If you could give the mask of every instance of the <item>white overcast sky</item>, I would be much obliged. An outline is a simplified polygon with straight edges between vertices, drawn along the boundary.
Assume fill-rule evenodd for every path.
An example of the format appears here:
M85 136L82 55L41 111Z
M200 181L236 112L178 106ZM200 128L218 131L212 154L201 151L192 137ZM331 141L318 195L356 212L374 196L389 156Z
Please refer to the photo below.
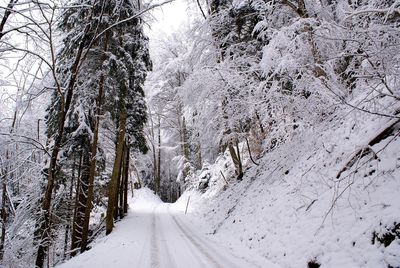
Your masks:
M151 39L156 37L156 40L161 33L161 35L165 34L168 35L174 32L182 25L188 22L188 9L187 0L176 0L172 2L163 6L152 11L153 20L150 24L150 29L146 29L147 33Z
M150 54L154 62L156 62L160 48L169 35L179 32L194 20L197 12L193 0L174 0L174 1L161 7L152 10L150 14L145 16L145 21L147 25L145 28L145 32L150 41ZM166 0L154 0L152 2L162 2Z

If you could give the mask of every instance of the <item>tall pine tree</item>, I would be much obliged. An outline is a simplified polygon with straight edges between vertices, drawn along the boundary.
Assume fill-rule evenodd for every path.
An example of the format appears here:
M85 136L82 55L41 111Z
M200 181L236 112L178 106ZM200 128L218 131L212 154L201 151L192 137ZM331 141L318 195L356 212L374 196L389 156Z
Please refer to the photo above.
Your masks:
M89 237L89 226L90 214L94 197L94 187L97 162L98 143L103 104L120 130L116 138L122 142L117 142L116 158L118 177L113 176L110 185L114 185L117 178L116 191L109 194L112 210L119 205L112 203L119 197L126 202L127 175L124 176L124 183L119 179L121 175L121 166L125 164L124 173L128 175L129 149L147 150L142 130L146 119L146 106L142 88L147 72L151 67L148 49L148 40L143 34L141 19L135 16L139 8L130 1L99 1L72 1L69 8L62 15L60 29L64 32L63 47L58 56L59 68L56 70L62 84L54 93L51 104L48 110L47 123L49 136L53 150L47 177L47 184L42 206L42 216L38 223L36 234L39 245L36 263L37 267L43 267L45 255L49 246L52 226L51 216L53 193L56 185L60 183L60 169L74 178L76 161L78 164L77 186L70 184L70 189L76 188L76 192L71 241L72 252L86 250ZM68 231L66 231L66 245L68 241ZM126 207L125 203L119 207ZM67 223L66 230L70 229Z
M146 106L144 98L143 85L148 72L151 68L151 64L148 47L148 38L143 34L142 21L139 17L119 25L113 29L113 35L117 35L120 37L110 39L110 52L113 55L110 60L110 76L116 79L107 79L107 109L111 114L117 126L117 139L115 159L109 189L106 225L106 234L111 233L113 226L113 222L115 218L122 215L121 210L118 206L118 197L125 192L121 190L124 183L120 179L123 162L124 146L129 152L129 148L136 149L146 153L147 149L143 132L144 123L146 122ZM113 13L117 20L123 20L132 16L136 11L138 7L134 6L130 1L120 1L115 6Z

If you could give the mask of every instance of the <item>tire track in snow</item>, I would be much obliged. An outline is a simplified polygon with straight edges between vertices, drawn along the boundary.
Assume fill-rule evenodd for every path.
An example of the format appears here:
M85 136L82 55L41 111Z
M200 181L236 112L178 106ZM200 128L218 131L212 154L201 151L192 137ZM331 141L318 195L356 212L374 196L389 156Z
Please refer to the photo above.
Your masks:
M151 226L151 235L150 258L150 262L151 268L159 268L160 266L159 255L159 251L156 234L156 221L155 208L154 208L152 213Z
M140 253L138 260L137 267L143 267L143 261L145 257L144 258L145 254L145 251L148 244L148 242L145 242L143 245L141 250Z
M168 246L162 226L160 219L159 221L160 215L160 213L155 213L157 218L157 222L160 222L157 225L158 228L156 228L157 232L156 238L157 236L158 238L158 240L161 245L161 247L160 248L164 251L166 258L167 256L166 260L163 260L163 264L165 264L167 268L175 268L176 266L176 264L169 250L169 246ZM156 209L160 207L160 204Z
M169 206L168 204L167 211L165 218L169 220L172 225L174 230L176 230L176 234L180 236L175 236L180 238L182 242L186 247L189 250L188 255L192 256L199 266L193 266L196 267L209 267L204 261L206 260L198 250L195 246L187 237L177 226L175 222L174 222L170 213L169 212ZM194 262L190 264L194 265ZM178 266L181 267L183 266Z
M211 266L207 265L205 261L207 261L202 254L195 246L177 226L175 222L173 220L171 215L169 211L170 207L169 203L166 208L165 216L164 219L169 222L169 230L174 230L174 239L181 239L178 241L174 240L175 244L181 245L181 248L185 248L186 250L186 257L192 256L191 265L193 267L201 267L202 268ZM187 268L187 266L182 266L182 260L179 255L178 259L180 264L176 267L183 268ZM194 262L195 262L199 265L197 266L196 266ZM176 257L176 251L175 253L174 251L175 255Z
M191 243L203 256L207 258L208 261L218 268L224 268L224 266L222 266L213 258L212 254L211 254L202 246L186 231L172 214L170 214L170 215L176 224L176 225L178 228Z
M213 258L216 263L218 263L218 267L240 268L247 267L256 267L261 268L263 267L243 257L239 257L227 251L225 254L219 249L217 244L216 244L204 237L204 238L200 236L193 231L188 227L180 220L179 220L173 215L169 213L175 222L178 227L185 235L197 249L199 249L202 254L206 253L211 256L215 256ZM235 259L241 263L241 264L235 263ZM225 255L227 253L230 255Z
M183 228L187 230L196 241L205 248L212 252L217 256L218 260L222 260L224 265L222 266L224 267L235 268L241 268L243 267L232 262L231 257L229 260L226 255L220 253L222 252L218 250L218 245L214 243L206 238L200 236L191 230L192 229L188 227L180 220L176 219L176 217L171 215L171 216L175 218L176 221L180 222L180 224ZM230 256L236 259L246 263L246 268L248 267L252 267L263 268L263 266L261 266L246 258L242 256L238 256L234 254L231 251Z
M151 226L152 222L152 214L148 213L150 214L139 213L139 215L135 215L135 217L139 217L140 214L141 216L141 226L143 226L147 227L143 232L144 237L148 237L148 239L142 239L138 237L135 237L135 239L142 240L143 242L144 243L140 243L141 247L136 263L134 267L150 267L151 257L150 258L151 250L151 228L147 228ZM155 210L153 209L152 213Z

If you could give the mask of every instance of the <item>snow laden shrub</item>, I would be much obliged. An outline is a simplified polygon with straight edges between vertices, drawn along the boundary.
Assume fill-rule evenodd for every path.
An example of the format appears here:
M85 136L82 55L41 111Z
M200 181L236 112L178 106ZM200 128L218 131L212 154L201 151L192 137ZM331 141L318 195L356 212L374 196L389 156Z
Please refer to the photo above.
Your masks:
M309 127L314 123L324 119L332 110L333 100L333 94L326 90L324 84L327 78L323 77L318 77L314 67L315 65L314 59L307 29L316 21L305 19L300 19L292 24L285 26L270 33L268 43L263 49L263 54L260 66L263 73L263 80L257 90L257 94L260 104L260 112L268 115L267 123L271 126L270 135L267 137L270 148L289 139L294 132Z
M25 117L20 117L17 124L13 128L6 127L6 124L0 124L0 168L2 192L0 199L4 213L2 216L1 228L5 231L3 249L2 264L8 267L28 267L32 262L35 251L32 247L36 220L38 217L40 197L40 191L43 187L42 174L41 174L44 163L45 155L45 151L37 137L37 120L36 116L42 114L33 107L27 107L24 105L21 107L29 111Z
M168 100L168 104L155 112L163 115L161 121L166 144L170 148L176 148L176 159L186 161L175 161L176 175L183 169L187 160L196 169L201 168L192 156L197 154L197 159L213 161L226 150L232 155L241 147L240 153L250 151L255 161L266 153L271 152L317 124L331 119L332 114L342 108L341 103L364 112L393 117L398 99L398 50L389 44L398 44L398 17L396 12L397 4L389 1L292 1L209 1L210 14L206 21L195 22L181 33L184 40L174 37L163 42L163 55L160 59L161 66L155 73L154 80L149 85L159 100ZM243 171L247 166L238 166L237 171ZM232 156L232 162L243 162ZM168 157L174 158L169 148Z
M287 140L294 129L308 127L314 122L325 119L338 103L344 103L362 111L384 115L393 114L395 109L386 109L391 106L398 107L395 103L397 96L399 68L398 61L398 48L391 45L399 42L399 33L396 29L399 25L399 19L396 13L396 3L385 1L367 1L354 3L343 1L332 3L328 2L300 1L293 3L289 1L253 1L251 4L258 14L259 20L253 30L253 35L264 44L262 58L260 65L263 77L257 95L265 105L261 105L264 113L268 114L269 125L273 126L274 137L268 141L276 144L275 136L282 141Z

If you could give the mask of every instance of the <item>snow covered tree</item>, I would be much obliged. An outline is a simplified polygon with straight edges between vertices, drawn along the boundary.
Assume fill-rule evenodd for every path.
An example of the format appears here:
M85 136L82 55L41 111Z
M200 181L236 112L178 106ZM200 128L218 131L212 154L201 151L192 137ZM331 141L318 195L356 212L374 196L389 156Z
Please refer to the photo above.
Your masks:
M53 72L57 73L56 88L52 98L52 102L49 108L49 115L47 119L49 140L53 141L50 144L52 153L48 167L44 171L47 181L45 192L42 203L42 211L38 223L36 234L37 239L39 243L36 261L36 266L43 267L44 263L44 259L50 242L52 225L51 214L54 187L60 183L60 166L58 162L59 154L62 150L65 142L69 143L72 148L65 148L67 152L75 146L80 147L80 152L87 152L90 147L88 144L91 131L89 122L84 110L84 102L76 97L75 88L76 84L82 83L79 79L79 69L82 65L84 49L89 46L89 42L93 37L94 33L90 31L96 25L91 23L93 12L90 8L86 7L81 9L77 17L70 17L70 11L79 9L69 9L64 13L66 20L60 23L60 28L64 28L67 33L64 39L64 47L59 56L58 61L61 65ZM86 23L77 26L77 18ZM70 140L71 138L75 138L78 143ZM89 156L85 158L88 162Z
M179 34L175 34L171 36L159 41L160 50L156 56L154 56L157 67L151 74L147 80L146 85L146 89L149 93L149 104L150 108L149 115L149 120L147 130L147 136L151 149L153 166L153 170L149 171L155 183L151 181L149 183L156 191L163 200L175 200L177 194L180 190L174 179L178 176L182 187L189 172L201 166L199 157L201 153L199 142L191 131L191 127L186 118L191 111L185 110L185 104L182 96L186 80L194 70L196 65L202 58L200 53L196 55L193 51L202 50L202 46L196 45L191 36L196 30L196 28L188 29L180 29ZM161 143L159 137L163 137ZM182 36L188 37L182 39Z
M118 198L125 192L120 190L124 184L121 180L121 173L123 162L124 148L129 151L130 148L144 152L148 151L143 132L143 128L146 121L146 114L147 110L144 98L144 93L142 87L148 71L152 68L148 48L148 40L143 31L143 23L141 18L135 18L119 25L113 28L110 38L110 46L109 50L112 55L109 60L110 72L106 84L107 108L118 129L116 136L116 150L111 179L109 186L106 226L106 233L109 234L113 228L113 220L119 216L123 216L121 208L118 204ZM139 8L129 1L116 1L111 4L113 12L111 18L116 21L123 20L130 17L136 13Z
M99 131L104 95L104 82L107 70L106 63L109 56L107 55L109 34L107 33L100 37L95 36L101 31L109 26L108 17L108 6L102 1L92 2L91 11L87 9L75 8L69 9L63 15L63 19L60 24L60 28L67 34L64 38L64 48L61 54L62 68L67 68L65 72L68 76L68 67L72 56L77 48L77 43L73 40L82 33L86 14L92 12L91 29L87 34L92 40L86 47L85 61L81 65L80 69L82 75L78 76L71 109L66 124L69 126L65 135L67 150L75 154L74 158L80 159L78 168L79 174L76 193L73 222L71 248L73 250L80 248L81 252L85 250L88 242L90 214L92 207L95 178L97 168ZM72 4L79 5L81 2L73 2ZM92 74L88 80L87 74Z
M125 151L129 152L129 147L143 151L147 149L142 133L143 125L146 119L144 96L141 86L146 76L147 69L151 67L147 47L147 39L143 36L140 18L133 18L137 11L137 7L128 1L116 2L95 1L85 8L71 8L66 11L60 24L60 28L66 32L64 39L64 47L60 54L61 67L58 71L66 80L70 79L70 67L76 53L80 48L84 51L79 68L80 72L76 79L71 105L65 125L64 144L65 151L64 155L67 159L69 151L74 164L78 157L78 175L73 222L71 248L73 253L79 248L84 252L88 242L90 213L94 196L94 180L97 168L97 156L100 125L100 119L103 113L103 103L105 109L120 128L127 132L127 136L123 138L122 145L126 143ZM54 130L54 122L58 122L60 109L57 105L60 98L55 91L53 105L49 109L51 116L48 121L49 131ZM83 30L89 41L83 45L74 40L82 35ZM122 150L117 146L119 165L122 166ZM127 176L124 176L125 207L126 207ZM128 174L128 162L124 160L124 173ZM73 1L71 5L81 6L81 1ZM129 21L117 24L124 19ZM92 20L87 21L89 13ZM65 166L71 172L73 168ZM87 74L91 74L89 80ZM129 155L123 159L129 159Z

